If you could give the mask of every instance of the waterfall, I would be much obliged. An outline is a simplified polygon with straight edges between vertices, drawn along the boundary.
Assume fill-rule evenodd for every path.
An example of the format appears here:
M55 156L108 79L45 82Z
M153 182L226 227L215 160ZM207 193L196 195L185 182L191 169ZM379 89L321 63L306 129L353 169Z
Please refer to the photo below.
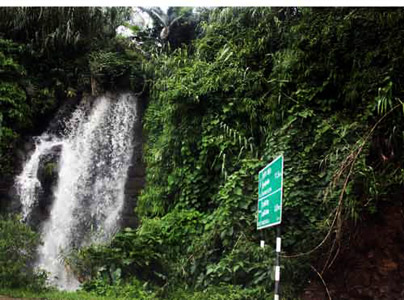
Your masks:
M37 176L38 171L40 163L40 158L45 155L49 152L55 147L61 145L61 140L50 137L48 134L44 134L36 139L35 150L25 165L23 170L21 174L16 178L16 184L17 192L19 196L22 206L22 218L25 222L34 208L34 207L38 205L38 198L39 194L42 190L42 186L40 181Z
M26 163L22 172L17 178L16 183L21 202L24 220L28 217L38 202L38 191L41 186L36 174L41 156L56 145L61 146L61 150L58 166L58 179L53 195L53 202L49 216L41 226L41 231L43 243L39 248L36 266L50 273L49 279L51 283L62 289L73 290L79 287L79 283L65 267L61 258L61 254L80 247L109 240L119 227L122 207L124 203L124 188L133 150L133 129L137 115L135 99L131 94L123 94L116 98L104 96L97 98L89 109L85 103L78 107L66 124L66 131L61 138L56 136L46 135L40 136L35 150Z

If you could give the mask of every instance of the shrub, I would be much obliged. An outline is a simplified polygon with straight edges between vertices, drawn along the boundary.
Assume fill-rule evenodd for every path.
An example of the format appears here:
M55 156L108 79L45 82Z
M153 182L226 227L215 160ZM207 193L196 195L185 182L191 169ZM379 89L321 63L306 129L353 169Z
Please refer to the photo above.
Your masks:
M46 279L45 273L36 274L33 269L31 263L34 258L36 248L39 242L39 235L31 230L27 225L20 222L17 217L0 217L0 287L3 288L29 287L35 289L43 287Z
M99 296L104 296L108 297L112 299L121 298L126 299L149 300L156 299L156 295L151 291L148 290L139 280L133 279L129 282L125 283L120 280L120 278L117 278L114 284L110 284L109 280L104 280L99 278L99 279L92 280L87 282L83 285L83 289L88 292L92 293ZM115 275L119 277L116 273Z
M266 299L271 299L271 294L266 292L261 288L247 289L239 286L225 285L221 285L219 286L212 286L202 291L192 291L178 290L171 295L170 294L170 299L175 300L180 300L184 299L191 300L243 300Z

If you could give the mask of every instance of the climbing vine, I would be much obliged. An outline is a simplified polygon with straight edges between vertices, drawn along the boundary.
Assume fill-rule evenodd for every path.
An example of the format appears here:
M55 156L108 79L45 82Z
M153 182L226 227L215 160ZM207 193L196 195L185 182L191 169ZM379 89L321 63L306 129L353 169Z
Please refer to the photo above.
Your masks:
M286 297L296 296L309 278L305 274L315 275L311 263L324 271L332 264L341 244L346 242L344 236L346 221L360 222L362 216L376 213L379 201L388 201L387 193L403 185L400 169L403 157L399 146L402 138L402 76L399 70L403 63L399 50L403 40L394 38L402 26L400 10L354 9L315 9L226 8L213 10L206 21L202 22L203 35L190 46L156 56L144 67L153 79L150 101L145 115L147 184L136 210L145 222L180 212L195 210L202 214L203 231L189 244L183 244L187 251L168 263L171 276L164 277L167 284L203 289L219 282L253 288L259 286L271 292L270 275L267 266L272 264L273 254L264 252L257 245L263 234L268 241L274 240L274 232L269 230L264 234L256 231L255 222L258 170L282 152L285 158L284 216L283 220L285 269L284 293Z
M84 287L102 294L113 293L123 284L144 282L141 295L175 299L262 299L271 295L274 254L270 247L260 249L259 240L274 241L274 230L256 231L257 173L281 152L285 157L283 225L283 296L287 299L297 298L311 278L324 275L335 261L341 246L349 242L346 237L348 224L358 223L366 216L377 214L380 203L393 201L390 196L404 187L402 143L404 135L403 108L404 93L403 18L402 9L344 8L217 8L203 11L196 19L190 10L177 10L182 22L158 25L171 35L162 45L148 40L147 47L139 51L140 44L116 39L101 49L87 48L76 62L61 70L44 67L55 72L53 84L38 85L42 92L29 99L39 110L50 111L54 105L48 100L54 93L73 94L78 89L89 85L89 77L107 83L145 75L144 91L148 98L144 119L146 178L146 186L139 199L136 210L141 222L138 229L124 229L108 244L80 249L64 257L66 263L85 282ZM26 69L12 54L20 48L16 44L1 39L0 130L2 151L16 135L14 124L29 126L27 91L21 85L26 78ZM40 58L62 42L54 35L56 43L47 46L43 37L30 46L44 48L36 53ZM174 41L183 24L196 31L185 38ZM74 36L61 33L72 46L76 44ZM76 81L75 75L88 71L91 75ZM99 11L86 11L97 16Z

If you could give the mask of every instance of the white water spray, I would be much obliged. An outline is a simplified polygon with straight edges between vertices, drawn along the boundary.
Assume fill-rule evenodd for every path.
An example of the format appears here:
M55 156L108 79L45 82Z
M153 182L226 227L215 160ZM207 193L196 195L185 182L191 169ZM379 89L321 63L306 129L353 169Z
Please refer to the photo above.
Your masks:
M58 182L54 194L54 199L49 218L42 226L42 233L43 245L39 247L37 266L50 273L50 281L60 288L70 290L78 289L79 283L71 273L67 271L60 256L72 249L95 243L106 241L114 234L119 227L121 212L124 202L124 189L133 149L133 128L136 117L136 107L135 98L129 94L124 94L115 99L104 97L97 98L88 114L86 106L82 106L77 109L67 124L68 129L64 137L60 139L49 137L47 142L42 141L38 143L35 151L26 164L22 173L16 180L25 218L29 215L33 208L38 202L36 190L41 187L39 181L36 177L40 156L55 145L62 145L59 166Z
M35 151L32 154L30 158L25 165L23 170L21 174L16 178L16 184L17 192L19 196L22 206L22 217L23 221L26 221L35 206L38 205L38 196L42 189L41 183L38 178L37 175L39 168L40 160L41 156L45 155L55 147L59 146L62 144L60 140L52 138L49 135L45 134L36 139Z

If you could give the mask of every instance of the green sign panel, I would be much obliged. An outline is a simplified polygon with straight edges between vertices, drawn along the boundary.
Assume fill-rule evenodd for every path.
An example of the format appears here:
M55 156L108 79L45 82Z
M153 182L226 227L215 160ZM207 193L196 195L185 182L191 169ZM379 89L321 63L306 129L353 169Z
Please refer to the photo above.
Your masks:
M280 224L282 215L282 198L283 176L283 156L279 156L259 172L259 184L258 207L258 212L257 229L261 229Z

